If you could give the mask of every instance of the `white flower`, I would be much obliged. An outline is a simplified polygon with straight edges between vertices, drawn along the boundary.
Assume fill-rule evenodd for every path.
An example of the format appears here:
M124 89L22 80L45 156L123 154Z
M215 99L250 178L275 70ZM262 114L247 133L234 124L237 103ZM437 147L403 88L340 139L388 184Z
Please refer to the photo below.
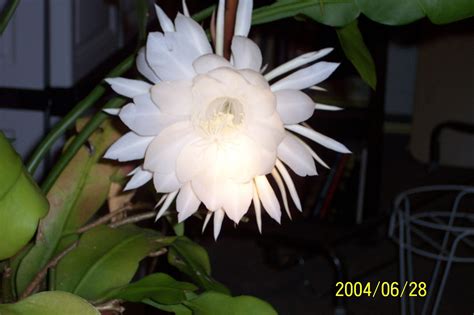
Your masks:
M280 204L267 178L270 173L280 190L284 207L289 216L286 188L297 208L301 211L301 204L286 165L300 176L317 175L314 159L327 167L314 151L295 135L298 134L331 149L345 153L350 152L345 146L301 124L313 115L314 109L335 110L339 108L316 104L300 90L312 87L324 80L338 67L337 63L319 62L297 71L269 85L269 81L327 55L333 49L325 49L303 55L274 69L265 75L261 74L262 56L258 46L248 38L252 9L252 1L239 1L234 35L231 47L232 57L230 62L222 57L223 45L223 13L224 1L220 1L217 17L216 53L215 55L203 29L190 17L185 7L186 16L179 13L173 23L157 5L156 10L163 33L157 32L149 34L145 48L140 51L137 58L137 69L152 83L122 78L112 78L107 80L116 92L134 100L115 113L131 130L110 147L104 157L121 161L144 159L144 163L132 172L132 176L125 189L137 188L152 179L157 192L165 194L159 204L158 218L164 214L175 198L179 221L183 221L197 211L201 203L209 210L203 229L214 213L214 237L218 236L224 216L238 224L253 201L259 229L261 230L261 205L274 220L280 222L281 215Z

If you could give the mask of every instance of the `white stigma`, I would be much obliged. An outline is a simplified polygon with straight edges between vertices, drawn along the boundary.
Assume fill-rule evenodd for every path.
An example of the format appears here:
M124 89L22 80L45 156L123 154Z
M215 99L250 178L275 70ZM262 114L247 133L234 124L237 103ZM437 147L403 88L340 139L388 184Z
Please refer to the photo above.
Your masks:
M226 97L220 97L211 102L205 109L204 111L200 113L195 121L198 128L203 131L205 135L213 137L227 136L238 130L241 126L244 119L244 113L242 104L237 99Z

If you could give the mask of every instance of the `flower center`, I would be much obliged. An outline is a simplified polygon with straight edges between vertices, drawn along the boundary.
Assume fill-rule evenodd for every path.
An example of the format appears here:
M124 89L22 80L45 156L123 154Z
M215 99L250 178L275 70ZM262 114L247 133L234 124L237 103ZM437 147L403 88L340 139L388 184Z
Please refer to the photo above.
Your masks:
M238 130L242 124L244 117L244 112L242 104L236 98L220 97L211 102L197 120L198 127L207 135L211 136L228 135Z

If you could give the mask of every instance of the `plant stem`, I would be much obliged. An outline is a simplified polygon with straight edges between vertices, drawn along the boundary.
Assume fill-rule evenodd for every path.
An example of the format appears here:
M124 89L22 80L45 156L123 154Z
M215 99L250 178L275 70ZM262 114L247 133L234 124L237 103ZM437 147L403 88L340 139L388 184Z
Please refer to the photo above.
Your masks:
M231 55L231 44L234 33L235 22L236 18L236 13L238 4L238 0L227 0L225 7L225 16L224 39L224 57L229 60Z
M53 258L37 273L35 277L28 286L22 294L21 293L20 299L24 299L33 293L44 279L47 274L49 269L55 267L61 259L74 249L78 245L78 241L77 240Z
M160 250L153 252L148 255L148 257L158 257L163 255L167 253L168 251L168 249L166 248L161 248Z
M12 269L11 268L8 261L7 260L2 267L3 271L2 272L1 285L2 283L1 292L1 296L0 303L9 303L13 301L12 291L11 284Z
M9 4L6 7L3 13L1 14L0 19L0 35L2 35L8 24L20 2L20 0L11 0Z
M97 86L82 100L63 118L54 127L36 148L26 165L27 171L34 175L34 173L44 157L49 151L53 145L61 136L66 130L70 128L81 115L88 109L95 104L95 102L106 92L106 88L102 83ZM121 75L132 67L134 60L134 55L130 55L113 69L108 73L107 77L115 77Z
M135 205L129 205L119 209L104 216L89 224L82 227L75 232L78 234L84 233L98 226L106 223L119 214L128 211L138 210L142 209L151 208L152 210L153 206L152 205L144 204L139 204Z
M137 222L146 220L152 218L156 216L156 211L151 211L141 214L129 217L117 222L110 224L110 227L114 228L131 223L135 223Z
M125 307L121 306L122 301L117 299L116 300L112 300L95 306L96 309L101 312L105 311L109 311L121 314L125 311Z
M51 188L56 180L59 176L62 171L67 165L93 132L107 119L108 115L102 112L99 112L94 115L79 133L72 141L68 146L54 166L51 170L47 177L44 181L41 187L43 192L47 193ZM126 101L122 98L116 97L109 101L103 108L114 108L122 106Z

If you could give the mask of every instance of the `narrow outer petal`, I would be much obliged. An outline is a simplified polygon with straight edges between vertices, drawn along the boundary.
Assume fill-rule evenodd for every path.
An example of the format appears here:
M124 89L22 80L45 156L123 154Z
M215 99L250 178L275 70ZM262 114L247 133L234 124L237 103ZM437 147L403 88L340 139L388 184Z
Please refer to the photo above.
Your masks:
M112 89L117 93L124 96L131 98L140 95L149 93L151 85L145 82L139 80L135 80L118 77L116 78L108 78L104 80L110 84Z
M301 135L318 143L323 146L335 151L343 153L351 153L351 151L344 145L316 131L306 127L299 125L286 125L285 128Z
M255 182L257 189L259 197L266 211L273 219L279 223L281 222L281 214L280 205L276 196L265 175L255 177Z
M318 62L318 63L295 72L275 83L271 87L272 91L277 91L285 89L291 89L300 90L305 89L321 82L328 78L336 69L339 65L339 63L323 62Z
M247 37L249 33L251 25L253 2L252 0L243 0L238 2L238 6L236 16L236 21L234 30L234 34L237 36Z
M220 233L223 221L225 214L224 210L220 209L219 209L215 211L214 216L214 237L216 241Z
M137 188L145 184L152 179L152 173L143 169L140 165L134 171L133 175L125 187L124 190L125 191Z
M306 53L295 58L277 67L264 75L267 80L271 80L283 74L293 70L301 66L308 64L321 58L329 54L334 48L326 48L318 51Z
M174 26L172 22L163 10L159 6L155 4L155 10L161 27L164 32L173 32L175 31Z

